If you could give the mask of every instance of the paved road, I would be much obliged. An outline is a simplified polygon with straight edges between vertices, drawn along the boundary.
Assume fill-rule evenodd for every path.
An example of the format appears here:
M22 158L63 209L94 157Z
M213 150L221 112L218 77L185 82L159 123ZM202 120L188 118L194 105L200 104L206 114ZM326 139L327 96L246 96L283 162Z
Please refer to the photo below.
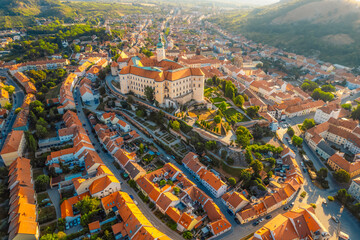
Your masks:
M174 240L183 238L180 235L173 231L163 223L160 219L155 216L148 206L148 205L143 202L137 194L120 176L120 172L113 164L114 159L110 154L102 151L102 147L97 138L92 132L92 128L90 123L83 113L78 89L74 95L76 100L79 104L77 106L78 116L81 122L86 124L85 129L88 130L90 140L91 140L95 148L100 151L99 155L103 161L106 166L110 169L121 183L121 190L129 194L133 195L135 199L138 203L138 206L141 211L153 225L155 227L161 231ZM147 139L141 132L137 130L138 133Z
M25 95L23 91L12 78L8 75L7 70L1 68L0 72L0 76L6 77L6 83L15 87L15 91L13 95L13 107L9 114L2 132L2 138L0 141L0 149L1 149L5 141L7 135L11 132L16 116L14 113L15 109L19 107L23 104L23 102Z
M61 218L60 199L60 195L58 191L58 187L54 188L47 189L47 193L48 193L51 200L55 208L56 212L57 219Z
M336 239L337 229L337 225L331 218L331 216L339 216L340 212L341 205L337 202L329 202L326 197L335 195L338 190L345 187L338 184L334 179L331 174L328 174L327 180L329 181L329 189L324 190L319 188L315 186L307 173L303 173L304 177L304 181L303 190L307 192L307 196L302 200L299 194L295 200L294 208L304 204L316 203L316 215L324 226L328 231L332 237L331 236L331 240ZM350 239L360 239L360 231L356 230L360 227L360 222L345 208L341 215L340 220L341 225L340 229L350 235ZM309 158L311 160L312 160L316 169L320 169L322 167L326 167L325 165L309 147L304 141L303 145L303 149ZM291 147L289 143L285 140L285 137L289 137L286 133L286 129L281 129L277 131L279 136L288 147ZM296 160L300 166L302 159L297 151ZM323 204L324 200L328 202L327 206Z

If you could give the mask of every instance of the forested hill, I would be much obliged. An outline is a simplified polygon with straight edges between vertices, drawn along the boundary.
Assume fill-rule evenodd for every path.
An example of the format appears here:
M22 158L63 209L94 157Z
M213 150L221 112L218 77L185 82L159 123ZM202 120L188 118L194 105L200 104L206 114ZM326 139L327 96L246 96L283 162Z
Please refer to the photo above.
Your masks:
M265 43L291 51L308 56L315 56L322 60L352 66L356 66L360 65L360 4L353 0L284 0L279 3L261 8L255 9L249 12L237 11L229 12L211 19L211 21L218 23L224 28L235 33L240 33L257 42Z

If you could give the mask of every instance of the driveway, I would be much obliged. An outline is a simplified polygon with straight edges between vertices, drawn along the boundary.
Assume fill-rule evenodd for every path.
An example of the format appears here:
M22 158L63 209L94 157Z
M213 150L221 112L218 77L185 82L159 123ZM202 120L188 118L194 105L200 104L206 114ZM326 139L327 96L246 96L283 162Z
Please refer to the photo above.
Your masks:
M56 212L57 219L61 218L60 200L60 195L58 191L58 190L57 186L56 188L47 189L47 192L55 208Z

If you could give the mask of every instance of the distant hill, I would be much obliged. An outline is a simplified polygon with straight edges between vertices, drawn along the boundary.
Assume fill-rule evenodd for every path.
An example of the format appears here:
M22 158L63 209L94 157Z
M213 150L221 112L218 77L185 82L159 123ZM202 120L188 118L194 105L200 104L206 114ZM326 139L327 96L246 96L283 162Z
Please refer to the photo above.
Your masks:
M145 7L135 4L108 3L89 1L73 1L61 2L58 0L0 0L0 29L27 26L35 23L35 17L44 17L57 18L65 21L66 22L70 22L77 17L85 17L91 19L106 17L117 17L125 14L138 13L144 13L154 11L154 9L150 7Z
M236 33L240 33L257 42L265 43L291 51L309 56L314 56L326 61L352 66L360 66L360 4L353 0L283 0L279 3L265 7L255 9L249 12L236 11L212 18L212 20L227 29Z

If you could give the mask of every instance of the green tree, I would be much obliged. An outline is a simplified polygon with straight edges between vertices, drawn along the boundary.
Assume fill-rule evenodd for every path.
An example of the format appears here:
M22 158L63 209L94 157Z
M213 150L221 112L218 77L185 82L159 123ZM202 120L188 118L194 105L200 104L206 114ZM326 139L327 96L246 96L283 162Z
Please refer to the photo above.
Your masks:
M17 114L23 109L20 107L18 108L16 108L15 113L16 114Z
M29 150L34 153L35 151L36 153L37 147L37 142L34 137L30 132L27 136L27 142Z
M40 175L36 178L35 183L35 187L37 192L45 191L47 186L49 183L49 177L46 175Z
M307 79L306 78L304 82L301 86L301 89L305 91L310 91L310 92L314 91L314 89L318 88L318 84L315 82L313 82Z
M337 170L334 174L334 177L338 182L343 183L348 183L350 180L350 174L346 171L342 169L339 169L341 170Z
M256 174L259 174L263 169L263 165L259 160L255 159L256 160L252 160L254 161L250 163L251 168L253 169Z
M138 186L137 185L136 181L135 181L131 179L128 181L129 186L134 189Z
M166 185L166 181L165 180L161 180L159 183L160 186L165 186Z
M174 187L173 190L175 195L178 195L180 193L180 189L178 187Z
M5 89L11 96L15 91L15 87L11 85L5 85L4 87L4 91Z
M352 196L348 193L346 189L340 189L335 196L335 198L341 202L343 204L348 204L352 202L353 200Z
M45 129L47 128L39 124L36 124L36 134L38 138L44 138L48 133L47 129Z
M245 101L243 96L239 95L235 97L234 100L235 105L239 107L242 107Z
M9 111L12 109L12 104L8 102L6 102L4 106L5 109Z
M193 238L193 234L189 231L185 231L183 234L183 238L186 239L192 239Z
M148 86L146 86L144 90L144 95L145 93L146 98L149 102L153 103L155 99L155 91L152 87Z
M41 236L40 240L59 240L58 235L55 233L51 233L53 234L48 234Z
M342 104L341 107L345 109L350 111L352 109L352 105L349 103L344 103L346 104Z
M292 137L292 143L296 146L300 147L302 145L303 139L302 138L295 135Z
M224 100L219 106L219 110L224 113L227 108L227 104Z
M287 132L290 137L294 136L295 132L293 128L289 126L287 130Z
M228 180L228 181L231 186L235 186L236 184L236 179L232 177L231 176Z
M301 127L302 130L305 131L315 126L315 124L314 119L305 119L303 122L302 126Z
M216 141L212 140L211 141L207 141L205 144L205 148L210 151L215 150L217 146Z
M246 113L250 118L254 118L257 117L258 112L260 108L259 106L250 106L250 107L246 109Z
M79 45L74 45L73 48L74 48L74 52L79 53L81 49Z
M354 109L351 114L351 118L353 118L355 120L360 120L360 105L359 105L355 108Z
M221 117L220 115L216 115L214 118L215 123L220 123L222 118Z
M252 177L250 172L246 170L242 170L240 175L239 178L240 180L244 181L245 184L249 182L250 181Z
M325 179L327 177L328 173L328 169L323 167L322 168L321 167L317 173L317 176L321 179Z
M143 154L144 150L144 145L145 144L141 143L140 142L139 149L140 154Z
M170 122L170 125L173 130L178 131L180 130L180 124L177 120L173 120L175 121Z
M86 214L88 214L94 211L99 208L100 204L100 200L96 198L93 198L89 196L85 196L82 200L75 204L75 207L80 211L81 215Z
M245 147L249 145L250 143L250 141L253 137L250 132L247 128L243 126L239 126L236 131L236 138L237 136L236 143L237 143L242 146Z
M336 88L330 84L326 84L328 85L323 85L321 88L322 91L327 92L336 92Z

